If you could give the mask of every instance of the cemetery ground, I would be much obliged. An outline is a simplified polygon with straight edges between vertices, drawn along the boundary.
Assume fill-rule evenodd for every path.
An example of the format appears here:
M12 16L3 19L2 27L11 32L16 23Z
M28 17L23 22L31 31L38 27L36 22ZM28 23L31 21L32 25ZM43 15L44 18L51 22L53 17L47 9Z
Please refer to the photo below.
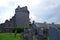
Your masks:
M5 33L7 32L3 33L0 33L0 40L21 40L21 36L23 36L19 33L16 33L16 30L14 33ZM49 40L49 37L46 36L46 32L45 34L44 40L45 38L45 40ZM18 30L19 30L19 29L18 28ZM21 29L21 31L22 31L22 30ZM15 35L16 34L16 37ZM44 36L44 35L43 34L43 36Z
M20 40L20 34L18 32L15 38L14 33L0 33L0 40ZM48 40L49 40L49 39L48 38Z
M0 33L0 40L20 40L20 34L18 32L15 38L14 33Z

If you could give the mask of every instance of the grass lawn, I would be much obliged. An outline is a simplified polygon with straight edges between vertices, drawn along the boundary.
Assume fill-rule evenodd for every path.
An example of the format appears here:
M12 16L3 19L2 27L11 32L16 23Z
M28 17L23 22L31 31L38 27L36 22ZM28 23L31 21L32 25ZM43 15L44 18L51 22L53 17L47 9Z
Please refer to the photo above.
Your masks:
M0 33L0 40L20 40L20 34L18 34L17 33L16 38L13 33Z

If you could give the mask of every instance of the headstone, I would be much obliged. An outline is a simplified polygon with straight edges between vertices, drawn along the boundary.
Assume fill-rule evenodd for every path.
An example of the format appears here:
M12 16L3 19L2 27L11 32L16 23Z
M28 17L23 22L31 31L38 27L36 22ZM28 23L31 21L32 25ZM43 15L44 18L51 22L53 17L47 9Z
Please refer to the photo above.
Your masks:
M50 28L48 31L48 33L50 40L60 40L59 32L55 29L57 28Z
M39 28L38 32L39 30L38 34L40 35L43 35L43 28Z
M24 40L24 33L20 33L20 40Z
M32 30L31 29L27 29L26 31L25 29L25 39L28 40L32 40Z
M38 40L36 36L33 36L33 40Z
M43 28L39 28L38 33L38 40L43 40Z
M48 29L45 29L44 27L44 33L43 31L44 36L44 40L48 40Z

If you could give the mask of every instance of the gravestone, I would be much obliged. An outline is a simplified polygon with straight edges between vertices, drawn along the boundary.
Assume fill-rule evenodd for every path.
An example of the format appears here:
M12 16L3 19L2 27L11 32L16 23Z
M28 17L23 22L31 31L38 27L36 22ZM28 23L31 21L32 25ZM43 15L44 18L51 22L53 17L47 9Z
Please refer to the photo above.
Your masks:
M30 29L26 29L24 30L25 34L25 40L32 40L32 30Z
M38 32L39 30L38 34L40 35L43 35L43 28L39 28Z
M20 40L24 40L24 32L23 32L21 33L20 34Z
M33 40L38 40L36 36L33 36Z
M43 28L39 28L38 31L38 40L43 40Z
M48 32L49 38L51 40L60 40L59 32L55 29L57 28L49 28Z

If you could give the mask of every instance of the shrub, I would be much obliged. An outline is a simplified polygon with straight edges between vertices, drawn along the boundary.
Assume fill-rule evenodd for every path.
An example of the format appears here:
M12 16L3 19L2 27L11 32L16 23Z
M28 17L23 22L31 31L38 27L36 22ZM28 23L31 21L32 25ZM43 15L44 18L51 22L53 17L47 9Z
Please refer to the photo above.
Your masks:
M19 33L20 33L24 31L24 28L22 27L14 27L13 30L14 33L16 29L18 34Z

